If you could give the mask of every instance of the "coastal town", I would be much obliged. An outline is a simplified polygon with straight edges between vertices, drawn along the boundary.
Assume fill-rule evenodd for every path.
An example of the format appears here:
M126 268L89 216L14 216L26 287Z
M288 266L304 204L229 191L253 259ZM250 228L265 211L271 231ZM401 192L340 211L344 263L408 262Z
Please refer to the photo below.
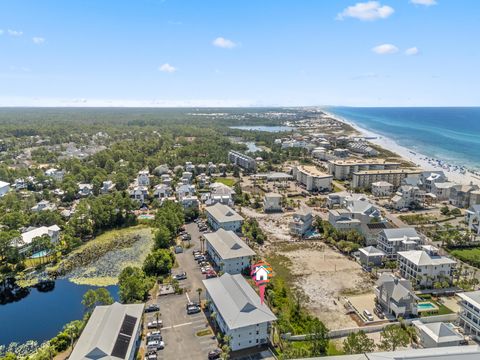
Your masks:
M179 111L185 122L152 120L139 127L127 121L77 124L70 129L52 122L52 128L38 128L34 121L16 131L13 124L3 133L0 172L0 270L0 313L41 293L56 294L55 283L63 281L91 288L74 306L83 306L84 316L51 330L55 332L30 347L20 345L16 339L0 344L0 358L100 359L107 357L123 359L288 359L359 354L355 359L370 359L370 352L385 359L435 357L441 354L480 356L480 260L480 181L474 170L425 161L422 155L408 157L373 134L368 134L321 108L276 109L259 110ZM259 261L270 266L254 268L271 279L266 285L264 302L250 272ZM113 286L118 294L106 289Z

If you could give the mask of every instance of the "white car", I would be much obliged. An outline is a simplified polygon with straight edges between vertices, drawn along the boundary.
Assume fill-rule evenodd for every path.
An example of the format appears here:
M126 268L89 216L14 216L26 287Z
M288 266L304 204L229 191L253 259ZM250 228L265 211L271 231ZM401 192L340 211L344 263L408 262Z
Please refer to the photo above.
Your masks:
M154 352L152 352L150 353L145 356L145 360L157 360L157 354Z
M165 346L164 341L154 340L147 342L147 349L154 349L159 350L164 349Z
M161 320L154 320L150 322L148 322L147 327L148 328L150 329L155 328L159 328L163 327L163 321Z

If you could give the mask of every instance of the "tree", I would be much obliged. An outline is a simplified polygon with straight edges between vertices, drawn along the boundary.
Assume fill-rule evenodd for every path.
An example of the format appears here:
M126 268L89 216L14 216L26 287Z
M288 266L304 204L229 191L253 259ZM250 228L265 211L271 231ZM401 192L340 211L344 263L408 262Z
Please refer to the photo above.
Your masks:
M440 210L440 212L441 214L446 216L447 215L448 215L450 211L448 206L443 206Z
M99 288L94 290L92 289L88 290L83 296L82 303L84 306L86 313L92 313L96 306L103 305L111 305L114 301L112 297L106 288Z
M410 341L410 337L408 333L399 325L387 325L381 333L381 341L379 347L381 350L388 351L395 351L399 347L404 347L408 345Z
M128 266L122 270L119 276L119 292L120 300L124 303L132 303L144 301L147 298L149 290L153 287L154 283L153 279L147 276L143 270L137 267L132 267Z
M157 249L148 254L144 262L143 266L143 270L147 276L156 276L169 274L172 267L175 259L174 254L170 250L166 249Z
M200 305L201 300L200 297L203 290L202 288L197 288L197 290L196 290L198 294L198 302Z
M369 338L364 331L360 330L360 331L349 334L343 343L343 348L346 354L357 354L369 352L373 352L375 348L374 340Z
M80 335L84 325L84 322L83 322L79 320L76 320L66 324L63 329L63 332L69 337L71 350L73 350L73 344L74 342Z
M308 335L306 340L311 342L311 346L312 356L316 356L325 355L328 347L328 330L324 324L318 318L314 318L309 325L308 328L309 335Z
M155 248L160 249L166 249L170 247L172 243L172 238L171 234L169 230L165 225L161 224L155 233L155 237L154 240L155 244Z

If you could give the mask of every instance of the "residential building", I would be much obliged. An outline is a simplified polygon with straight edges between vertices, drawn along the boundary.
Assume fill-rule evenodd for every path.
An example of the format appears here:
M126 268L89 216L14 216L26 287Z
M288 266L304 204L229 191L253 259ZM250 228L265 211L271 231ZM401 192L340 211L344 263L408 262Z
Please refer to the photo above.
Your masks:
M278 182L285 182L289 181L293 179L293 176L289 174L281 172L270 172L268 173L260 173L254 174L250 176L252 180L265 180L269 182L271 181Z
M53 204L46 200L43 200L39 202L34 206L31 209L32 212L47 211L52 211L56 209L56 208L55 204Z
M472 205L475 205L473 200L478 200L477 199L476 192L480 189L478 185L469 184L471 185L456 185L451 188L449 202L453 205L460 208L467 208ZM472 193L474 193L473 199L472 198Z
M250 247L232 231L227 231L223 229L220 229L212 233L206 233L202 235L206 241L206 250L210 259L212 260L218 270L231 274L240 274L246 268L250 266L251 259L256 254Z
M398 190L392 198L390 202L393 208L399 210L406 208L410 208L423 207L425 202L426 194L425 190L420 190L417 186L403 185Z
M171 176L168 174L162 174L161 177L161 182L166 185L169 186L171 186L172 180Z
M111 305L97 306L94 310L80 336L72 352L69 357L69 360L83 360L87 359L106 360L132 360L136 359L141 340L142 320L144 308L144 304L121 304L116 302Z
M395 187L399 187L401 184L403 179L413 174L418 174L421 172L418 170L402 169L395 169L393 170L370 170L354 172L352 178L351 187L354 189L362 188L363 189L370 189L373 182L384 181L391 183Z
M199 201L197 196L195 195L192 196L188 195L186 196L180 197L178 200L184 209L191 208L198 208L199 206Z
M364 266L368 267L377 266L381 266L384 261L386 257L385 253L379 249L373 246L366 246L368 247L360 248L359 251L359 255L360 263Z
M148 188L145 186L135 186L129 190L129 192L130 198L135 200L143 204L148 197Z
M45 171L45 176L51 177L52 178L57 181L62 181L65 174L65 172L64 171L53 168L51 168Z
M383 352L374 352L352 355L340 355L309 358L309 360L477 360L480 356L480 346L476 345L471 345L467 346L459 346L419 349L415 348Z
M167 185L163 184L159 184L154 187L153 197L157 199L165 199L170 197L173 196L173 191L171 187Z
M19 251L22 253L27 251L30 247L34 239L47 235L50 239L52 244L56 244L60 238L60 229L57 225L53 225L48 227L45 226L29 228L27 231L23 232L20 237L13 242L14 246L20 249Z
M453 279L453 270L457 262L445 256L440 256L436 247L429 245L423 245L420 250L401 251L397 253L398 267L401 274L404 278L411 280L419 286L426 287L432 287L437 282L442 282L446 281L450 284Z
M91 184L82 183L78 183L78 189L79 187L78 196L83 197L87 197L93 194L93 185Z
M457 293L457 295L461 300L459 304L461 308L459 314L459 324L463 329L466 334L476 336L477 340L480 338L480 290L468 292Z
M234 202L233 200L234 190L230 187L222 183L216 182L209 185L210 192L205 198L205 202L207 206L213 205L216 203L221 203L229 206L233 206Z
M328 208L332 208L336 205L342 205L348 201L355 200L368 200L367 196L365 194L357 193L352 193L345 191L341 191L343 192L338 192L332 193L327 195L327 206Z
M443 171L426 171L421 173L420 178L421 181L423 185L422 189L423 188L426 192L431 193L433 193L435 189L436 184L439 183L444 183L447 181L447 177L445 175Z
M349 151L347 149L339 148L335 148L333 151L334 156L340 158L347 158L349 155Z
M450 197L451 191L452 188L457 185L456 183L452 182L442 182L440 183L435 183L432 188L431 193L435 195L437 201L448 201Z
M458 332L453 324L441 322L429 323L424 323L420 320L414 320L412 323L417 333L419 344L425 348L435 348L442 347L459 346L464 340L464 336Z
M469 230L473 232L476 235L480 235L480 204L478 204L470 207L465 213L465 222L467 223Z
M373 195L379 197L383 197L390 196L393 192L394 187L391 183L384 181L378 181L380 182L376 182L372 183L371 191Z
M219 330L225 335L230 337L230 346L232 351L236 351L261 345L266 345L269 341L271 323L278 320L265 303L262 303L258 295L243 277L239 274L233 275L226 273L220 277L203 280L206 290L206 297L210 307L210 311L217 313L216 320Z
M239 152L231 150L228 154L229 161L233 164L238 166L246 170L253 171L255 171L257 166L256 163L255 159L252 158Z
M409 280L399 278L390 273L382 273L377 282L374 290L377 301L381 306L385 312L385 313L393 315L397 318L400 317L405 318L418 315L418 310L417 303L419 299L414 293L411 284Z
M328 174L323 173L314 166L304 166L300 165L293 168L293 176L300 184L304 185L307 191L330 191L332 188L332 182L333 176Z
M105 194L106 193L113 191L115 189L115 185L112 181L108 180L109 181L103 181L102 186L100 190L100 192Z
M221 228L225 230L231 230L235 232L239 232L243 223L244 218L241 216L234 210L228 206L223 204L218 203L211 206L206 207L207 220L209 224L213 230L217 230Z
M15 189L16 190L20 190L27 189L28 185L28 183L25 179L21 178L17 178L19 179L16 179L13 185L13 186ZM0 188L4 188L1 185L2 181L1 183L0 181ZM1 189L0 192L1 194ZM2 194L1 196L3 196Z
M278 212L282 211L282 195L277 193L265 193L264 198L263 207L265 212Z
M193 173L195 170L195 166L191 163L193 162L186 162L185 165L185 171L188 172Z
M10 184L6 182L2 181L0 181L0 197L3 197L10 189Z
M149 170L143 170L141 171L139 171L137 177L137 182L138 186L142 186L146 187L150 186Z
M181 177L180 181L185 184L190 184L192 180L193 176L193 173L188 171L186 171L182 173L182 177Z
M356 142L350 142L347 146L352 152L357 153L363 154L367 156L378 156L379 152L375 149L370 146L367 142L362 141L358 141Z
M176 191L177 198L181 198L187 196L191 196L195 195L196 190L194 185L182 183L177 186Z
M377 247L384 252L389 260L397 260L397 252L402 251L415 250L423 242L420 236L414 228L395 228L393 229L384 229L379 235L377 243Z
M300 209L294 214L292 219L289 224L290 233L296 236L303 237L312 229L313 223L313 216L311 210L305 206Z
M336 179L340 180L344 180L351 179L354 172L366 170L386 170L397 169L400 167L400 163L387 161L383 159L348 159L344 160L330 160L328 164L328 172Z

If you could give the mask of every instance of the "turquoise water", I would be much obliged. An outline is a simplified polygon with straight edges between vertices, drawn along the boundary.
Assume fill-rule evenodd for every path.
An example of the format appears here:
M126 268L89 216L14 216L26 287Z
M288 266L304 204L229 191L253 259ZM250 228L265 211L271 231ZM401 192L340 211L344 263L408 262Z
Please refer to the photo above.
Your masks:
M419 310L427 310L436 309L436 308L432 303L428 302L429 303L421 303L417 305Z
M47 251L45 250L38 252L32 255L31 258L37 258L42 257L47 255Z
M229 128L235 129L251 131L256 131L275 132L281 132L292 131L295 129L294 128L286 126L232 126Z
M480 107L404 108L364 108L342 107L331 107L326 110L349 121L354 123L363 128L392 139L400 145L427 156L470 168L480 169Z

